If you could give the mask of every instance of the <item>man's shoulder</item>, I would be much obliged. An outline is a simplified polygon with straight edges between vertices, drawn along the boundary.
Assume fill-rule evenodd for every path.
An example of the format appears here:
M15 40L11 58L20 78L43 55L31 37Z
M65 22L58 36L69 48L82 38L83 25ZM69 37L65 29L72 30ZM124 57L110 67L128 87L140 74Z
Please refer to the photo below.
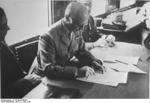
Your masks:
M45 37L49 37L53 39L55 36L58 36L58 31L60 30L61 24L61 20L58 21L50 26L49 30L45 33L40 36L47 38Z
M62 26L61 20L58 21L51 25L49 30L48 33L58 32L56 31L60 30L61 24Z

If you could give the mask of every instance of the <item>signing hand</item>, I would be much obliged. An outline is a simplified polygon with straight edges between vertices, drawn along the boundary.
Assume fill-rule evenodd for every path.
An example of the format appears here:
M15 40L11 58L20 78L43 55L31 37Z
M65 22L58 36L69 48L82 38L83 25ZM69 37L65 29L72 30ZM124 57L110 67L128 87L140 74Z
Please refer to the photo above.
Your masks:
M91 75L94 75L95 73L95 72L91 67L87 66L82 66L84 67L79 68L77 75L79 77L87 77Z
M28 80L31 84L32 82L32 85L35 85L39 83L40 82L41 82L42 77L39 76L33 73L34 74L29 74L24 77L24 79Z
M103 73L105 72L105 67L103 65L102 61L97 59L98 60L94 60L91 64L91 67L96 71Z
M107 46L112 47L116 46L115 45L115 40L116 40L115 36L111 35L103 35L102 38L105 39L106 43L107 41Z

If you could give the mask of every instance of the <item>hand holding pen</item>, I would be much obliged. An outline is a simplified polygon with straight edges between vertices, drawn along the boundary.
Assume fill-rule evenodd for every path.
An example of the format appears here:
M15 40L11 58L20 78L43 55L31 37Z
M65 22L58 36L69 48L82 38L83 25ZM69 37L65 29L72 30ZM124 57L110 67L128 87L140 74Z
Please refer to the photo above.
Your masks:
M101 72L103 74L105 71L105 67L103 65L102 61L98 59L94 60L91 64L91 67L96 71Z

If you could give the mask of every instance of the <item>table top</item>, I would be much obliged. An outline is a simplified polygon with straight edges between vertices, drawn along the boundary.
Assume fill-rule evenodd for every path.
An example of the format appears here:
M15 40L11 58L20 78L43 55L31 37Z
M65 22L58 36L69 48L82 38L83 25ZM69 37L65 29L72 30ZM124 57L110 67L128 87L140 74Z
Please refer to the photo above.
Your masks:
M75 88L80 89L81 95L82 93L82 98L149 98L149 77L150 59L150 50L148 50L143 46L135 44L119 42L116 42L116 46L115 47L103 48L95 48L90 51L95 57L103 58L108 54L127 56L140 56L140 60L138 62L137 66L142 70L146 72L148 74L141 74L129 73L128 78L128 80L126 84L120 84L116 87L109 86L100 84L90 83L74 80L52 80L45 77L44 79L43 77L43 82L36 87L23 98L46 98L45 94L46 94L49 89L48 86L51 85L58 86L64 88ZM100 54L101 56L101 57L99 56Z

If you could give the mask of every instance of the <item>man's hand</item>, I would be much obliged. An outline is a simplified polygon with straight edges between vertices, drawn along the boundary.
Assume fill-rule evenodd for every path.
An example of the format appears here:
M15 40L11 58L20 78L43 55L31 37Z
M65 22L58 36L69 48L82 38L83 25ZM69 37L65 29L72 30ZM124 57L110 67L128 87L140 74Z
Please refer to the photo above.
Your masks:
M94 45L92 46L97 47L111 47L115 46L115 38L116 40L115 36L111 35L104 35L92 44Z
M102 38L105 39L106 43L107 41L107 46L110 47L114 47L115 45L115 40L116 40L115 36L111 35L103 35Z
M90 68L92 67L86 66L84 66L80 68L79 69L77 72L77 76L80 77L87 77L91 75L94 75L95 73L94 69Z
M42 77L39 76L33 73L33 74L26 75L24 78L25 79L32 83L32 85L36 85L37 84L40 82L41 82Z
M104 68L102 61L97 59L98 60L94 60L91 64L91 67L96 71L102 72L102 74L105 70L105 66Z

